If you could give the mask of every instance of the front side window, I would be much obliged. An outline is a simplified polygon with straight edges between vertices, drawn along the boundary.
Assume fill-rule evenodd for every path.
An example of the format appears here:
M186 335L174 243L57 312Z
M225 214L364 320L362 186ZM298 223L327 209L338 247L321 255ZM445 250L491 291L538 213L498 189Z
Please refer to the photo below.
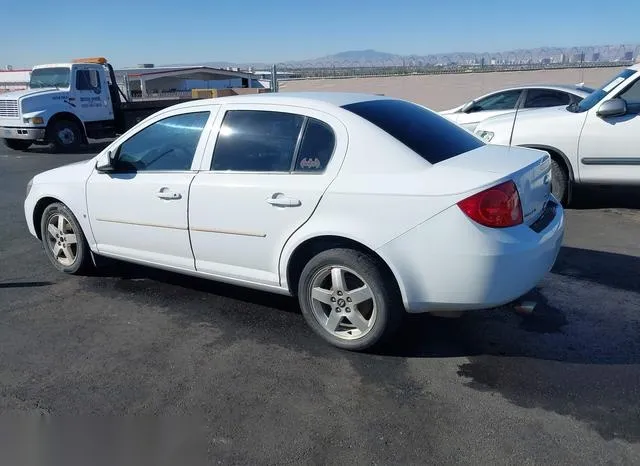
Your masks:
M557 106L565 106L571 104L571 99L568 93L563 92L550 89L528 89L526 100L523 108L541 108Z
M98 71L96 70L78 70L76 74L76 90L91 90L99 93L101 88Z
M620 94L620 97L625 100L628 106L632 107L637 110L640 105L640 77L634 83Z
M71 73L70 68L62 67L53 67L51 68L44 68L34 69L31 73L29 86L31 89L44 88L68 88L70 84L70 79Z
M218 171L284 172L290 171L297 144L304 120L304 116L291 113L271 111L251 110L231 110L226 113L216 141L211 169Z
M380 99L345 105L343 108L354 113L368 121L387 133L416 153L429 163L434 164L475 149L484 146L484 142L463 128L439 115L411 102L400 100L392 100Z
M469 112L487 111L510 110L514 109L521 94L521 90L513 90L498 93L484 98L473 104Z
M620 73L609 80L598 89L594 91L584 99L574 108L569 107L569 110L580 113L587 111L594 107L597 103L601 101L616 87L636 72L632 69L624 69Z
M143 129L123 143L119 148L116 161L116 170L128 172L163 170L181 171L190 170L198 143L209 116L209 112L196 112L172 116L158 121Z

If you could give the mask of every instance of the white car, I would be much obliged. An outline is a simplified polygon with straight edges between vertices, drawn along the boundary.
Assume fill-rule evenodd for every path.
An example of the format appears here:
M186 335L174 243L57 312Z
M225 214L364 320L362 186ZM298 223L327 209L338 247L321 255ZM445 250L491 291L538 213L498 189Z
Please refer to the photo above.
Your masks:
M527 112L517 111L485 120L475 128L475 134L492 144L529 147L547 151L552 156L552 194L565 205L570 204L574 186L579 184L606 185L640 185L640 63L621 70L588 97L577 104L561 107L542 109Z
M575 85L529 85L506 88L486 94L452 109L439 112L444 117L471 131L475 129L478 124L489 118L512 112L516 109L520 111L561 106L565 107L573 103L578 104L594 90L581 84Z
M77 274L90 265L94 254L297 297L306 321L324 339L341 348L363 350L389 339L406 313L454 311L490 308L513 302L536 286L555 263L564 234L564 210L549 193L550 161L548 154L534 149L494 147L431 111L410 102L379 96L335 93L285 94L274 93L192 101L161 110L126 132L94 158L41 173L30 180L24 206L29 232L42 241L46 254L58 271Z

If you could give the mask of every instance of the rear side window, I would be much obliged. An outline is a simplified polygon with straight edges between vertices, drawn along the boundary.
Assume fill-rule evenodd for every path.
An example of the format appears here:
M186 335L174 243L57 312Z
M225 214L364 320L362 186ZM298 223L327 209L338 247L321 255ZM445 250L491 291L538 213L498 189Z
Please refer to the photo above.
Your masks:
M466 113L471 113L481 111L493 111L510 110L514 109L521 95L522 90L512 90L493 94L474 103L474 104Z
M331 128L326 124L313 118L309 118L304 133L294 170L298 172L320 173L324 171L333 153L335 145L335 137Z
M554 90L544 89L528 89L524 108L541 108L557 106L565 106L571 104L571 99L568 93Z
M289 172L295 152L298 139L304 120L303 116L290 113L272 111L252 110L230 110L225 115L215 146L211 169L217 171Z
M417 105L410 102L399 100L373 100L346 105L343 108L356 114L377 126L411 149L432 165L480 147L485 144L466 130L442 117Z

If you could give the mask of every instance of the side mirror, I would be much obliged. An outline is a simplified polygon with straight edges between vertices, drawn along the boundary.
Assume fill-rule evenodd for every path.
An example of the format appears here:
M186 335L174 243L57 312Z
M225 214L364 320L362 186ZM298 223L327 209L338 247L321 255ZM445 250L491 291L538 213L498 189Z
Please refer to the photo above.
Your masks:
M613 98L613 99L606 101L600 105L597 111L597 115L600 117L606 117L619 116L623 115L627 113L627 106L625 100L618 98Z
M477 112L480 108L481 107L476 107L476 102L477 101L473 100L472 101L465 104L460 110L463 113L470 113Z
M103 173L108 173L114 171L114 164L115 158L111 150L99 156L95 167L98 172Z

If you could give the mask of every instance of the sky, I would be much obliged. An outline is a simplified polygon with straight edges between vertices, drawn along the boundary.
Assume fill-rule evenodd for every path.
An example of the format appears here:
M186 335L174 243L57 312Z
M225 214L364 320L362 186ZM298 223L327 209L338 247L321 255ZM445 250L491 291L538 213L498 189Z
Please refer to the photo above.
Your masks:
M402 55L463 52L495 52L544 46L566 47L640 42L637 23L640 16L640 0L624 0L608 3L601 0L538 0L520 5L525 0L459 0L455 1L401 0L390 1L370 0L171 0L107 0L103 2L34 0L27 2L7 0L0 10L0 66L27 67L40 63L65 62L77 57L104 56L117 67L146 63L164 64L215 61L278 63L282 61L312 59L344 51L370 49Z

